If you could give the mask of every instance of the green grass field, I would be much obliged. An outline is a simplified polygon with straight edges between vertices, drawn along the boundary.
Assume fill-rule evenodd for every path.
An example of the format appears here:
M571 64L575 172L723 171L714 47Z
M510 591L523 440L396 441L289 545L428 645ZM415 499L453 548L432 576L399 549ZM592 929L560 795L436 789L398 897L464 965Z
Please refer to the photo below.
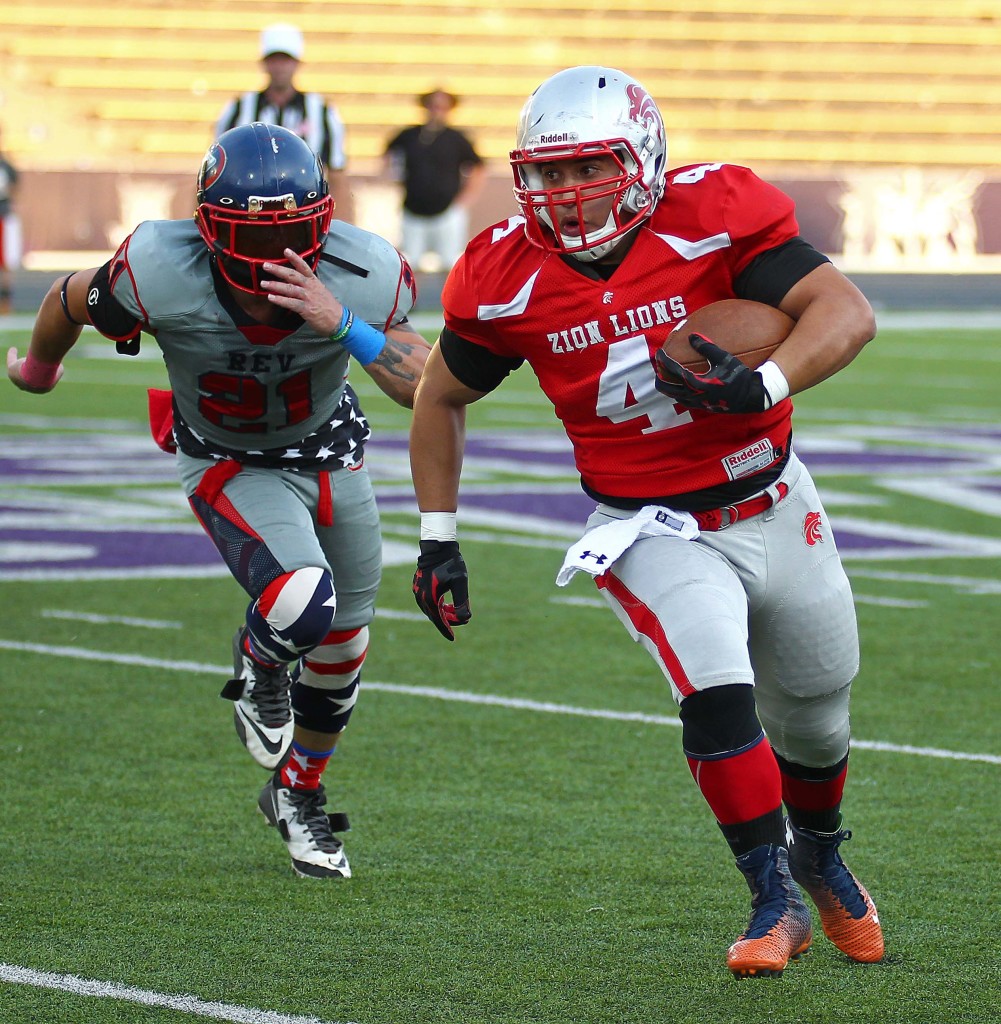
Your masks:
M923 1023L999 1021L999 867L1001 546L1001 332L885 330L847 371L797 400L797 442L824 493L856 592L864 662L854 693L846 857L878 902L888 944L884 964L853 966L816 930L813 952L777 981L735 982L724 968L724 952L746 922L747 892L692 781L680 749L675 709L660 677L579 575L564 592L553 581L575 520L553 512L581 501L553 416L525 370L471 412L471 447L460 529L471 578L474 620L450 646L418 614L409 589L417 534L405 453L406 416L354 375L378 438L368 454L383 509L387 564L361 701L326 778L332 808L350 813L351 881L326 884L293 877L284 845L255 809L266 776L241 750L219 689L231 671L229 644L246 599L201 538L164 457L146 434L144 388L166 381L156 360L114 358L92 333L83 338L57 391L43 398L0 388L0 550L3 814L0 818L0 1020L5 1024L185 1024L206 1018L267 1024L755 1024L760 1021ZM25 344L25 332L0 333L0 342Z

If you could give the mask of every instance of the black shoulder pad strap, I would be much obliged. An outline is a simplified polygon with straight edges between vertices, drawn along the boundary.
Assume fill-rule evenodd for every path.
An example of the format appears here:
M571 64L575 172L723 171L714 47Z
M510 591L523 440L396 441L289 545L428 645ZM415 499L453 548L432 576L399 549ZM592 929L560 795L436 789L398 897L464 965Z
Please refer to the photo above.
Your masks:
M369 276L369 270L358 266L348 261L327 252L323 252L320 257L321 261L328 262L340 267L355 275L363 278Z

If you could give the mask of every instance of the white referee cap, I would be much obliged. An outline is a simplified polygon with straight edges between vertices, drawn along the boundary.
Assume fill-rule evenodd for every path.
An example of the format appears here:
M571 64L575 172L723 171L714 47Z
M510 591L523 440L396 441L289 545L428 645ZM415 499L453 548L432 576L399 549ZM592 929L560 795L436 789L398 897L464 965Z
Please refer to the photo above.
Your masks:
M278 53L286 54L298 60L302 58L304 50L304 42L302 32L294 25L281 23L271 25L263 29L261 35L261 58Z

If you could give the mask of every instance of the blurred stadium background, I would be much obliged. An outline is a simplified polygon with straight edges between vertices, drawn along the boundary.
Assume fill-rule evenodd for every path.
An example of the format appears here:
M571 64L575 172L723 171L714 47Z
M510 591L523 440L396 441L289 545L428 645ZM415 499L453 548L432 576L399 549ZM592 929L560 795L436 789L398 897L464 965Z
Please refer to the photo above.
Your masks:
M0 123L3 149L23 175L17 206L23 222L26 270L38 273L101 262L138 220L191 213L195 173L223 103L241 90L263 87L257 52L259 29L274 20L293 21L305 31L307 53L296 84L328 95L344 117L358 223L396 241L399 203L395 187L377 177L383 144L398 127L420 120L415 94L440 85L462 97L453 122L469 132L489 164L490 182L472 214L476 230L513 211L507 157L521 103L538 83L558 69L583 62L617 65L642 80L660 103L668 127L671 165L719 161L746 163L797 199L804 234L864 287L877 306L999 307L993 275L1001 266L1001 1L992 0L834 0L821 6L790 0L554 0L545 3L435 0L267 0L83 0L5 0L0 7ZM37 294L15 290L15 308L33 310Z

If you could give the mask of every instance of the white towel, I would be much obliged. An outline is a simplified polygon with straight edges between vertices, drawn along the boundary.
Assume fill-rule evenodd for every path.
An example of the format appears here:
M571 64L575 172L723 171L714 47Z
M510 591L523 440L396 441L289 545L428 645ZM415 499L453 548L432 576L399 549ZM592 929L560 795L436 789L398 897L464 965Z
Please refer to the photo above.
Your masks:
M652 505L642 507L632 518L606 523L590 530L569 549L556 579L557 586L565 587L575 573L581 571L597 576L609 569L614 563L639 537L660 535L675 536L682 540L692 540L698 537L700 532L696 521L691 514Z

